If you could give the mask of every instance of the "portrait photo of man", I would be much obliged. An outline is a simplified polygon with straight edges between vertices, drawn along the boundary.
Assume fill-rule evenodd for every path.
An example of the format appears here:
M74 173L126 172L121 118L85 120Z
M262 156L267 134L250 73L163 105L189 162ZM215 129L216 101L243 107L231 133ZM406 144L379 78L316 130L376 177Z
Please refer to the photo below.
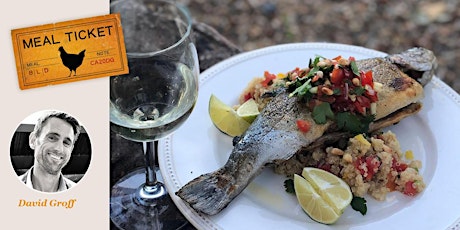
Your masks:
M78 153L75 152L78 140L81 136L83 128L75 118L66 113L58 111L47 111L40 116L30 132L27 132L27 126L18 129L13 139L11 148L12 152L12 162L20 181L30 188L38 191L51 193L64 191L75 186L86 170L89 164L90 146L88 138L79 144ZM63 172L70 162L74 164L77 169L67 177ZM32 154L27 154L20 150L20 144L25 145L26 140ZM33 164L29 168L24 162L19 162L21 158ZM29 134L27 139L23 133ZM76 159L71 162L72 157ZM75 153L75 157L71 156ZM86 155L87 157L80 157Z

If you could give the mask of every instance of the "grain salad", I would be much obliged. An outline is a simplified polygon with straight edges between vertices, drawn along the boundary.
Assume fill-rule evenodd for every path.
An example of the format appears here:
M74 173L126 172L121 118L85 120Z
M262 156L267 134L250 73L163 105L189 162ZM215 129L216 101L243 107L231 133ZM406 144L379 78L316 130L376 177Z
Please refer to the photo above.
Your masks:
M413 196L421 192L426 187L422 177L419 172L422 166L420 160L410 160L405 158L395 134L388 130L387 132L375 134L369 137L359 134L349 139L342 148L340 141L332 145L325 147L316 149L312 152L308 152L300 153L289 160L275 166L275 173L289 176L300 173L304 167L317 167L333 173L343 179L350 187L354 196L363 197L368 194L377 200L384 200L388 192L399 191L406 195Z

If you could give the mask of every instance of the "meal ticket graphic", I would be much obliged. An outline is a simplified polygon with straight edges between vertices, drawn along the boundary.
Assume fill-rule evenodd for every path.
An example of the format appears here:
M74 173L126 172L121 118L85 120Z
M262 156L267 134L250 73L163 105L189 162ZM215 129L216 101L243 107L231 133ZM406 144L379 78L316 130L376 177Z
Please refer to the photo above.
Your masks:
M19 86L22 90L27 89L51 85L116 75L125 74L129 72L127 62L126 52L119 13L49 24L25 28L15 29L11 31L14 52L18 77Z

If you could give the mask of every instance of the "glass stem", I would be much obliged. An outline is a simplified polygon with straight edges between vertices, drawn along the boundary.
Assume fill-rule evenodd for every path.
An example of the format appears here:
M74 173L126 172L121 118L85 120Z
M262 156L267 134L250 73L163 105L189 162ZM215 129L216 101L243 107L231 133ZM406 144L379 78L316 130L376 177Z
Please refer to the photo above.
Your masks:
M143 145L144 155L146 163L145 168L146 166L145 176L146 174L146 179L145 183L140 186L137 191L138 191L135 196L135 201L142 205L147 206L155 206L160 198L168 194L165 187L162 183L157 180L156 171L156 166L155 162L158 144L158 141L152 141L150 142L144 142Z
M156 141L151 141L147 142L144 142L144 146L143 146L146 165L146 181L145 185L149 186L153 186L157 183L156 170L156 165L155 163L158 144L158 142Z

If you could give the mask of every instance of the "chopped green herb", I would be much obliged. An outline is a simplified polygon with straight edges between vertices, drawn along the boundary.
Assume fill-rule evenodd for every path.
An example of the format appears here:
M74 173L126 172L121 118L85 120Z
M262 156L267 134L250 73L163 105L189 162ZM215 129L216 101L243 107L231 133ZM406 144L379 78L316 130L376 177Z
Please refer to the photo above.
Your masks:
M318 72L320 69L320 67L316 66L310 70L307 76L307 77L311 77L315 75L317 71Z
M363 198L361 197L353 196L353 198L351 202L351 206L354 210L358 211L363 215L365 215L367 212L367 204L366 206L367 201Z
M351 93L356 95L359 96L360 96L366 91L364 87L357 87L353 89Z
M352 133L367 133L369 129L369 124L374 120L375 116L371 115L365 116L361 118L356 115L352 114L349 112L342 112L336 114L336 121L339 129L344 129L342 130L348 131Z
M329 103L325 102L324 102L320 104L316 106L315 106L312 112L313 120L314 118L315 123L320 124L325 124L327 120L327 118L332 119L334 119L334 114L332 110L331 111L331 106Z
M301 100L309 105L313 105L309 102L314 99L323 103L314 107L312 113L312 117L317 124L325 124L328 119L336 122L339 129L355 133L363 133L368 132L369 124L374 120L374 116L365 114L373 113L371 104L379 99L374 95L368 95L365 88L353 81L355 77L362 78L367 77L365 82L370 82L368 85L372 87L372 77L359 71L355 59L350 56L348 65L340 66L340 71L334 71L335 65L331 65L333 62L317 54L313 59L309 59L309 69L305 69L300 72L298 68L295 70L298 75L293 81L288 83L289 97L298 96ZM317 65L324 60L327 64L319 66ZM322 95L318 89L323 85L327 88L321 88ZM287 80L292 79L287 76ZM321 71L320 75L317 71ZM364 101L366 99L371 102Z
M325 58L319 55L316 55L314 60L313 63L313 67L316 67L320 60L321 59L325 59Z
M284 183L285 191L288 193L295 194L294 183L293 179L288 179L284 181Z
M360 76L360 73L357 66L355 61L351 61L350 64L350 66L353 72L356 76Z
M297 95L302 96L306 94L311 87L312 89L311 83L310 85L311 79L308 79L307 81L300 86L296 88L293 92L289 94L289 98L290 97Z

